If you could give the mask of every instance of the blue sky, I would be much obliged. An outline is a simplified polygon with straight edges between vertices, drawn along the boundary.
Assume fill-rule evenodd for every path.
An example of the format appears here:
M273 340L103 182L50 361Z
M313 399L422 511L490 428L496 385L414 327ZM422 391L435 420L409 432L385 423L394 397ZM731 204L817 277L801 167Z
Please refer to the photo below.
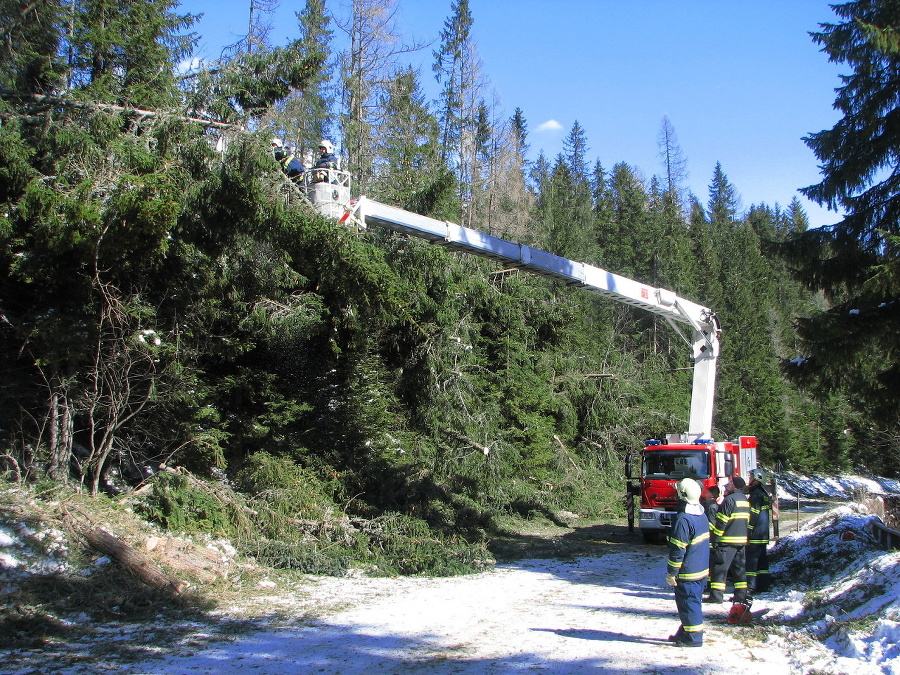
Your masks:
M525 113L533 155L542 150L552 160L562 149L562 142L576 120L586 132L589 162L598 158L607 169L622 161L640 170L647 177L663 173L657 138L664 115L671 120L688 167L687 187L705 203L716 162L720 162L746 209L753 204L786 205L798 195L814 227L839 221L839 215L821 208L797 194L797 189L820 181L816 158L801 139L807 134L831 127L840 117L832 107L840 73L847 73L846 65L831 64L807 34L836 19L827 2L815 0L470 0L474 39L487 85L484 95L510 117L517 106ZM433 43L408 59L421 68L423 85L433 89L432 53L451 8L451 0L397 0L397 28L404 41ZM206 14L193 29L202 36L198 56L217 57L221 46L237 41L246 31L249 0L185 0L179 11ZM304 0L282 0L274 17L273 44L281 44L298 35L295 13L304 7ZM347 0L330 0L329 8L338 15L346 14Z

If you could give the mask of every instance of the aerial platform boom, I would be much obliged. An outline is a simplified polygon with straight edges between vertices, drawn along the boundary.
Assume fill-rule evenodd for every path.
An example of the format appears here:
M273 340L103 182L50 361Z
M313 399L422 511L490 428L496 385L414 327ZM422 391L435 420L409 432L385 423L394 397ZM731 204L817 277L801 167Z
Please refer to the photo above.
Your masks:
M362 227L379 227L421 238L446 248L485 257L522 270L561 281L570 286L577 287L646 310L664 318L690 347L694 366L690 417L687 433L677 434L685 441L711 438L713 409L720 327L716 314L709 309L678 296L674 292L645 284L588 264L568 259L522 244L509 241L450 222L435 219L381 203L363 196L351 201L349 193L349 175L344 172L331 171L335 175L326 182L307 185L307 194L314 206L324 215L335 218L342 222L351 221ZM689 326L689 331L682 331L682 325Z

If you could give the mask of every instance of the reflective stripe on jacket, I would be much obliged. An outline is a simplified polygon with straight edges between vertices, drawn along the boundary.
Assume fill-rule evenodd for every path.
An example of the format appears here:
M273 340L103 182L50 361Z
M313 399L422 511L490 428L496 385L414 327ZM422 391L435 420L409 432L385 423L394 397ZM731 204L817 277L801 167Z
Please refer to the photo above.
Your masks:
M688 513L683 511L677 514L668 540L669 557L667 563L667 573L685 581L692 581L705 579L709 573L709 523L702 510L697 514Z
M751 488L748 498L750 511L748 544L769 544L769 529L772 499L761 483L755 483Z
M750 510L750 506L745 495L741 492L736 490L725 497L716 515L716 520L710 527L712 545L723 545L742 546L747 544Z

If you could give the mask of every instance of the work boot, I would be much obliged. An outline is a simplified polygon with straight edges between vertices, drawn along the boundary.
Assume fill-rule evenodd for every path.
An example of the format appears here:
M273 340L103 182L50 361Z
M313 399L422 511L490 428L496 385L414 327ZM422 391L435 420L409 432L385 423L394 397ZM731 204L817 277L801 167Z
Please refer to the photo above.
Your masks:
M702 647L702 636L698 639L689 637L687 634L683 634L679 639L672 641L672 646L683 648L695 648Z

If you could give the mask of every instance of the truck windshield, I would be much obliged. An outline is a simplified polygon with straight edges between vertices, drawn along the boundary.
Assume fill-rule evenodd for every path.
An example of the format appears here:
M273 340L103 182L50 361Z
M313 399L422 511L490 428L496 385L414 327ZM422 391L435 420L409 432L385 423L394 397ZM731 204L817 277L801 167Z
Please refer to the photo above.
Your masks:
M683 450L681 451L654 451L645 453L643 463L643 474L645 478L654 479L709 478L710 474L709 469L710 463L708 451L701 451Z

